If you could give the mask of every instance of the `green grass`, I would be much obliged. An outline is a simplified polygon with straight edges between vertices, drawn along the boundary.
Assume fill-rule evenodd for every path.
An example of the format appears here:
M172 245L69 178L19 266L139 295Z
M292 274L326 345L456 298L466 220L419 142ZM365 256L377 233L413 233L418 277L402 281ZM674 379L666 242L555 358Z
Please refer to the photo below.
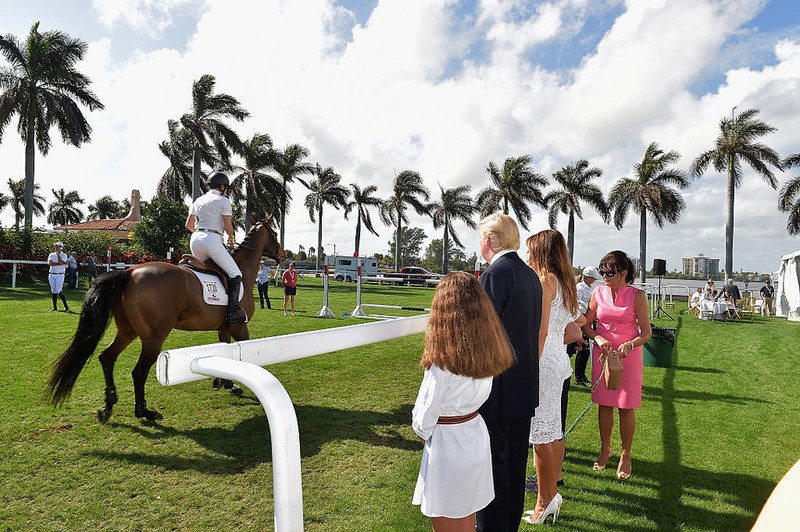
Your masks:
M148 404L164 414L163 422L153 423L134 419L131 371L139 354L136 342L120 356L115 373L120 400L109 423L102 426L93 418L103 399L103 378L95 355L86 366L67 405L56 410L42 400L50 361L68 345L77 323L77 314L51 313L45 280L23 278L13 291L8 277L0 279L0 320L4 330L0 364L0 528L15 530L113 529L122 530L273 529L270 437L262 407L248 389L241 399L212 389L208 380L171 387L159 386L152 371L147 387ZM638 413L632 478L624 484L615 480L613 468L596 474L589 469L598 451L595 407L582 419L568 439L563 509L555 528L570 530L749 530L774 485L800 456L797 443L800 433L797 349L800 327L777 317L742 323L704 322L670 311L678 320L659 320L659 324L678 328L673 368L645 368L643 408ZM430 530L429 523L411 503L421 448L410 428L410 413L420 380L421 335L267 367L283 383L295 405L300 431L306 530ZM253 338L363 322L352 318L314 319L323 304L319 280L308 279L298 288L298 317L281 314L281 289L271 288L273 311L257 311L249 327ZM427 306L434 291L423 288L366 286L363 302ZM329 305L338 316L355 308L355 287L333 282ZM215 342L216 334L173 332L164 349ZM569 424L590 401L587 389L571 390ZM72 308L78 311L83 291L68 294Z

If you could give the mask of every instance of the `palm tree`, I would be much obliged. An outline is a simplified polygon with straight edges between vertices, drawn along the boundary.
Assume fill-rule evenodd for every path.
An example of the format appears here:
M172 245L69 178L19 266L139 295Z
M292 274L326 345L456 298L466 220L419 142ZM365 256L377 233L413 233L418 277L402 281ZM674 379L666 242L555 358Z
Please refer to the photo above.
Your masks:
M476 209L473 205L470 195L471 185L465 185L450 189L443 189L440 184L441 199L430 205L434 229L444 228L442 260L442 273L447 274L449 262L448 251L450 247L449 238L452 237L454 244L459 248L464 249L463 245L458 238L453 226L453 221L460 220L472 229L476 229L476 224L471 218Z
M85 202L79 195L77 191L72 191L66 192L64 188L57 190L51 189L55 197L55 201L48 206L49 213L47 221L54 226L61 225L68 225L78 223L83 219L83 212L75 206Z
M158 145L160 151L169 161L170 165L159 180L157 187L157 194L165 196L175 202L181 202L187 196L192 195L193 171L193 141L191 131L181 126L180 121L169 119L168 124L168 139ZM212 166L216 161L206 152L201 152L201 159L205 156L205 163Z
M120 218L121 205L108 194L97 199L95 203L88 206L89 214L87 217L88 220L103 219Z
M759 138L777 129L756 118L760 110L748 109L736 116L734 106L730 120L726 117L719 122L720 134L716 140L714 148L700 154L692 163L692 174L701 176L710 164L719 172L727 171L728 175L727 193L726 246L725 273L730 276L733 271L733 250L735 189L741 186L743 163L746 163L762 177L773 189L777 189L777 181L769 167L770 164L780 171L783 164L778 154L772 148L757 142Z
M783 186L779 194L778 207L780 211L789 213L787 224L787 230L792 235L800 234L800 176L795 176ZM783 162L784 168L791 168L796 166L800 166L800 153L787 157Z
M361 229L362 221L367 230L376 236L379 236L373 227L368 208L370 206L379 207L383 201L382 199L372 195L378 190L376 186L370 185L362 189L357 184L350 184L353 200L347 203L344 214L346 219L351 211L355 209L357 213L357 220L355 238L354 256L359 256L360 252L360 247Z
M11 202L11 198L2 193L0 193L0 212L6 208Z
M575 216L583 220L581 202L589 203L600 214L604 221L608 222L609 214L608 206L599 187L589 181L595 178L600 178L604 172L600 169L595 167L590 168L588 160L582 159L573 164L566 166L553 174L554 181L562 187L552 191L545 196L544 200L548 206L548 222L551 229L556 229L558 213L568 214L568 236L567 241L570 260L574 257Z
M86 106L90 110L103 109L103 105L89 89L90 79L76 70L75 64L83 58L87 50L87 43L59 31L50 31L39 33L37 21L32 27L26 40L22 44L11 34L0 37L0 52L11 66L0 68L0 139L13 114L19 114L17 129L25 145L25 189L24 194L25 216L25 229L31 229L34 210L34 165L36 148L45 157L52 144L50 134L51 127L55 125L64 141L77 147L91 140L91 128L81 111L80 105Z
M634 165L634 178L623 177L619 179L612 188L608 201L609 207L613 212L613 222L617 229L621 229L630 210L640 215L640 277L643 284L646 280L646 265L647 217L648 213L659 228L663 228L665 222L676 223L685 207L685 203L680 194L668 185L674 185L679 189L686 189L689 185L689 180L683 172L669 167L680 159L680 153L673 151L665 153L659 147L655 141L648 146L641 162Z
M407 205L411 205L419 215L429 215L430 209L422 200L428 201L430 195L428 189L423 185L420 173L406 169L396 176L393 185L393 195L380 205L379 214L384 224L396 226L395 245L395 271L399 271L401 264L401 227L404 222L408 224L408 218L406 214Z
M268 214L276 214L280 212L282 192L281 181L263 171L272 166L272 141L269 134L257 134L243 142L243 151L244 167L235 169L239 172L234 178L231 184L231 201L237 204L244 203L244 230L248 232L253 218L266 219Z
M15 230L19 232L19 227L20 221L24 218L25 210L25 180L23 179L16 181L9 179L8 186L11 192L11 205L15 215ZM33 214L37 216L41 216L45 214L45 209L44 204L45 198L37 193L41 186L35 182L33 192Z
M238 135L221 120L230 117L240 122L250 115L239 103L237 99L227 94L214 94L215 79L213 75L205 74L192 84L192 110L181 117L180 122L192 134L193 156L192 200L194 200L201 195L201 160L214 158L226 167L230 166L231 150L240 154L242 150L242 143Z
M308 210L311 221L315 222L315 215L318 219L318 230L317 249L321 251L316 258L315 269L320 270L320 258L322 254L322 236L323 208L326 203L337 209L341 207L346 208L350 190L340 185L341 176L335 173L332 167L323 168L317 163L314 172L317 178L312 180L309 184L310 193L305 198L305 205Z
M282 200L280 212L280 239L282 248L285 244L285 216L287 212L288 200L291 199L291 195L287 187L287 185L296 179L307 186L306 182L300 178L300 175L314 174L314 165L303 161L310 155L308 149L297 144L294 144L286 147L283 151L277 150L273 153L273 167L282 180Z
M504 214L509 214L509 207L514 211L520 224L526 229L531 217L531 211L527 203L533 203L547 209L540 187L545 187L548 183L546 178L532 169L530 156L525 156L506 158L501 172L494 163L490 162L486 170L490 177L492 185L481 191L476 198L476 203L482 216L487 216L501 209Z

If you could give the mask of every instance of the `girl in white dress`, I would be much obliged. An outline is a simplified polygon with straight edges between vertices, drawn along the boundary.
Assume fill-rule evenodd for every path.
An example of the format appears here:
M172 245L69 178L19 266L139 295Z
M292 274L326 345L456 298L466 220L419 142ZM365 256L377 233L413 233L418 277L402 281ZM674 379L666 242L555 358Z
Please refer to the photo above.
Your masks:
M561 410L564 381L570 377L572 372L564 341L565 331L568 324L574 321L580 327L586 320L579 311L576 287L567 247L562 234L554 230L545 230L531 236L527 241L529 266L536 271L542 285L542 312L539 339L540 366L539 381L539 403L531 423L530 441L533 445L538 487L536 508L522 520L533 523L543 523L547 516L552 515L555 522L563 500L557 489L557 482L561 472L565 448Z
M475 531L475 513L489 504L494 498L490 445L488 430L478 410L490 394L493 378L511 366L514 355L503 327L485 291L471 275L459 272L444 276L437 288L432 303L421 364L425 370L412 415L412 428L424 443L422 459L412 503L420 506L422 513L431 518L434 531Z

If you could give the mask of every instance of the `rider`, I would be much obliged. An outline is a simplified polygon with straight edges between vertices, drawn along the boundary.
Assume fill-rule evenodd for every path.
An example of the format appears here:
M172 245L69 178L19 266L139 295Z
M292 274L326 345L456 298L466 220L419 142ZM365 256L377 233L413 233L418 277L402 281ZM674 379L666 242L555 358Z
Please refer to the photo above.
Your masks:
M238 304L238 295L241 287L242 273L223 243L223 232L228 234L228 244L235 244L235 237L232 222L232 207L227 195L230 183L228 176L218 171L211 174L207 180L209 191L195 200L190 209L185 226L192 234L190 241L191 254L201 260L212 259L229 277L229 294L226 318L229 323L238 324L247 323L247 316Z

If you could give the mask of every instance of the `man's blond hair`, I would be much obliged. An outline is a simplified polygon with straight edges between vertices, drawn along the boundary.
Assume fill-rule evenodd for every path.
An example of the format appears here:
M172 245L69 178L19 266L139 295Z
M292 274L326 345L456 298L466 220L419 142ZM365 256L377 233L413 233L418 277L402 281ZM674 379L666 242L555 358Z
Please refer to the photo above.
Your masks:
M489 236L489 245L491 250L496 253L502 250L517 250L520 246L520 239L518 226L514 219L505 214L499 213L494 213L480 220L479 225L480 236L483 237Z

